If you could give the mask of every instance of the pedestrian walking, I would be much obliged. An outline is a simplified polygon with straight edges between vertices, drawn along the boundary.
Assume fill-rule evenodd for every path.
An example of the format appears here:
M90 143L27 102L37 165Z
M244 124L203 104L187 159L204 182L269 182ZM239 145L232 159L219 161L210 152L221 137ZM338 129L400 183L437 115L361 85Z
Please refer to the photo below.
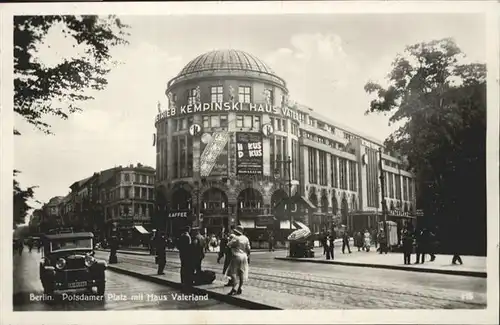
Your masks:
M371 230L372 240L374 244L375 249L378 251L378 239L377 232L376 228L374 228Z
M355 241L355 245L358 249L358 252L362 249L363 245L363 236L359 230L358 232L356 232L354 240Z
M228 294L229 295L241 294L244 281L248 281L249 265L249 258L251 249L249 240L243 233L243 227L237 226L233 231L235 236L228 244L232 251L232 256L228 272L231 277L233 282L233 286L231 290ZM239 280L238 287L236 290L236 281L237 277Z
M29 253L31 253L34 245L33 239L31 238L29 238L28 241L28 245Z
M371 251L370 250L371 244L371 236L368 230L366 228L364 235L364 242L363 249L367 252Z
M269 234L268 238L269 252L274 252L274 235L272 231L270 231Z
M349 244L350 238L349 233L347 229L346 228L342 235L342 252L344 255L346 246L348 250L349 255L351 253L352 253L350 249L350 242Z
M384 228L380 228L380 229L377 235L377 241L379 245L379 254L383 254L383 253L387 254L388 252L388 243L386 234Z
M415 264L420 264L418 263L424 264L425 262L425 256L427 252L427 242L425 238L425 230L422 228L418 228L415 235L416 243L416 260Z
M457 261L461 265L463 265L463 262L461 258L460 253L462 246L462 236L460 236L461 231L460 227L457 222L457 224L453 227L456 228L452 230L451 237L451 250L453 253L452 262L453 266L457 264Z
M404 259L404 264L406 265L411 264L411 256L413 248L413 239L412 235L406 227L403 231L402 236L402 244Z
M191 242L192 254L194 276L199 277L201 273L201 268L202 260L204 259L207 245L207 241L201 234L199 228L193 228L193 233Z
M226 233L224 231L221 236L219 250L218 254L217 263L219 264L221 259L225 256L226 252L226 249L228 241L228 237Z
M321 244L323 248L323 255L326 255L328 250L328 235L326 231L327 230L324 230L322 235L321 236Z
M158 266L157 274L160 275L165 275L164 270L166 263L166 239L164 233L160 233L155 241L156 255L156 263Z
M178 239L177 246L181 263L180 276L181 274L181 283L185 286L191 286L193 283L193 266L191 252L192 252L191 245L190 227L188 225L182 229L182 232Z
M430 263L431 262L435 261L436 257L436 253L438 246L437 238L435 230L429 229L427 238L428 238L429 243L428 248L429 246Z
M228 273L229 266L231 262L232 254L232 250L230 246L226 245L225 250L225 257L224 262L223 269L222 273L230 278L229 279L228 283L224 286L231 286L231 287L235 284L233 280ZM236 235L232 234L231 233L228 237L228 243L236 237Z
M334 260L334 251L336 235L335 231L332 230L329 235L328 240L328 252L330 256L331 259Z

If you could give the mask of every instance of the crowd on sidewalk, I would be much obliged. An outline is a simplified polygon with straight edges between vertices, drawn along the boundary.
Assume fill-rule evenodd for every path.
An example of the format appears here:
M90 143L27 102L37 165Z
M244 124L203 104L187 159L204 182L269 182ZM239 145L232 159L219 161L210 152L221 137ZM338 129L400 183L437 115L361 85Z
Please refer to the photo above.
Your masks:
M202 270L202 262L210 246L220 248L218 254L217 262L219 263L224 258L222 273L230 279L226 285L232 288L228 295L241 294L244 282L248 280L248 276L250 256L250 241L244 234L244 230L242 226L238 226L231 231L222 231L220 238L217 242L214 240L215 236L203 236L198 228L184 227L179 237L174 239L167 238L163 232L157 232L152 240L152 246L155 256L155 261L158 266L157 275L163 275L166 264L166 250L169 245L174 246L178 249L181 263L180 275L182 284L187 288L194 285L209 284L215 280L216 276L214 272L207 270Z
M391 249L401 250L403 255L404 264L407 265L411 264L411 258L412 254L416 254L416 259L415 264L424 264L426 259L426 255L429 255L431 262L435 261L437 248L439 244L434 230L424 227L414 229L410 223L404 225L398 238L398 245L391 247L387 233L384 228L360 231L352 233L345 227L340 234L342 241L342 254L352 254L350 245L351 237L353 242L358 251L370 252L372 246L376 249L379 254L387 254ZM323 254L327 260L334 260L334 250L335 244L338 234L334 229L330 230L325 229L321 237L321 245L323 248ZM456 248L452 258L452 264L463 264L461 257Z

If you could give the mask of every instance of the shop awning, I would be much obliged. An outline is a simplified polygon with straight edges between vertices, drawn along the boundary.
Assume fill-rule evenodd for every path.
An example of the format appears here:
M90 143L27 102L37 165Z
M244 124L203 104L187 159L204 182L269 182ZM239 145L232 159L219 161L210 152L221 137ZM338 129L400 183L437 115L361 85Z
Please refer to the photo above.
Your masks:
M241 219L237 222L244 228L251 228L251 229L255 228L255 221L250 219Z
M149 232L142 226L134 226L134 230L135 228L139 233L144 234L149 234Z
M294 221L293 224L293 226L297 226L298 229L305 229L310 231L309 227L308 227L303 223L299 221Z

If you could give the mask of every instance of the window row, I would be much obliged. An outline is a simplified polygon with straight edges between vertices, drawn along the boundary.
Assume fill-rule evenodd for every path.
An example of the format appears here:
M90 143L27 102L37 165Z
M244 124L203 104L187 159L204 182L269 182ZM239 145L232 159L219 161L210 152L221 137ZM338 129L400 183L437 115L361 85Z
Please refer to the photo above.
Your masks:
M155 181L155 180L154 176L134 173L121 173L120 180L123 182L129 182L145 184L149 184L153 185Z
M332 148L335 149L340 150L344 150L345 146L342 144L333 140L302 130L300 130L300 137L304 137L308 139L318 143L327 145ZM352 153L352 150L349 151Z
M130 215L135 216L141 216L148 217L152 216L154 209L154 204L134 204L132 205L118 205L111 207L106 208L106 218L112 218L129 217Z
M121 187L120 190L120 198L123 199L132 199L132 198L148 200L154 200L154 193L152 188L138 187Z
M173 165L172 175L173 179L178 178L193 177L193 151L187 149L192 149L193 143L193 137L186 135L172 137L171 145L172 145L170 154L172 154Z
M274 117L270 118L270 123L273 127L275 131L277 131L288 132L287 123L287 119L279 118L272 118Z
M309 165L308 168L309 182L313 184L318 184L322 186L328 186L328 179L332 187L342 189L344 190L357 191L357 163L340 157L335 156L314 148L309 148L308 153L308 161ZM328 159L330 164L330 170L328 170Z
M386 197L393 199L409 201L413 200L413 180L408 177L402 176L389 172L384 172L386 193L385 192Z
M252 103L252 86L239 86L237 92L237 97L232 93L233 91L230 86L229 91L230 92L228 97L230 101L236 100L241 103ZM219 103L224 102L224 86L220 85L209 86L210 96L210 101L213 103ZM199 103L201 99L201 89L198 87L194 88L186 89L186 97L188 105L193 105ZM272 89L266 88L263 93L264 98L265 102L270 105L274 105L275 99L274 92ZM178 95L174 94L172 99L175 103L177 100L177 96ZM284 97L282 97L282 105L284 100Z

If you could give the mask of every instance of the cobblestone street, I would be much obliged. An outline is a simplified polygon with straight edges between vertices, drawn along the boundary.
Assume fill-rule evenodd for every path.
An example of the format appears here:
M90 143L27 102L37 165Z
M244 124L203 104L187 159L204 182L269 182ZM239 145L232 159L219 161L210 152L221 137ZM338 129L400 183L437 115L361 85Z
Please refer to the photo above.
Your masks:
M110 271L106 271L107 283L107 290L104 301L64 301L60 299L52 301L33 301L33 297L41 297L44 291L38 276L38 263L41 255L35 251L31 253L25 251L22 256L14 255L13 281L14 285L13 297L14 311L33 311L106 310L139 310L144 309L167 310L231 310L240 308L210 298L206 301L176 301L173 297L181 292L168 287L137 279ZM168 300L158 301L153 301L151 294L157 297L166 297ZM140 293L144 295L139 299L132 300L133 296L140 297Z
M310 297L310 305L306 308L324 308L324 303L328 302L329 308L394 308L417 309L449 308L472 309L486 307L486 279L472 278L460 276L433 274L425 274L413 272L373 269L358 267L337 266L302 263L292 263L272 260L273 253L253 255L250 271L250 278L246 286L295 296ZM154 257L145 255L129 255L121 254L118 259L124 265L154 268ZM216 254L207 254L203 264L203 268L217 272L219 280L226 281L221 274L222 265L216 263ZM179 272L180 264L176 253L168 253L167 271ZM100 258L106 258L107 254L103 252L98 252Z

